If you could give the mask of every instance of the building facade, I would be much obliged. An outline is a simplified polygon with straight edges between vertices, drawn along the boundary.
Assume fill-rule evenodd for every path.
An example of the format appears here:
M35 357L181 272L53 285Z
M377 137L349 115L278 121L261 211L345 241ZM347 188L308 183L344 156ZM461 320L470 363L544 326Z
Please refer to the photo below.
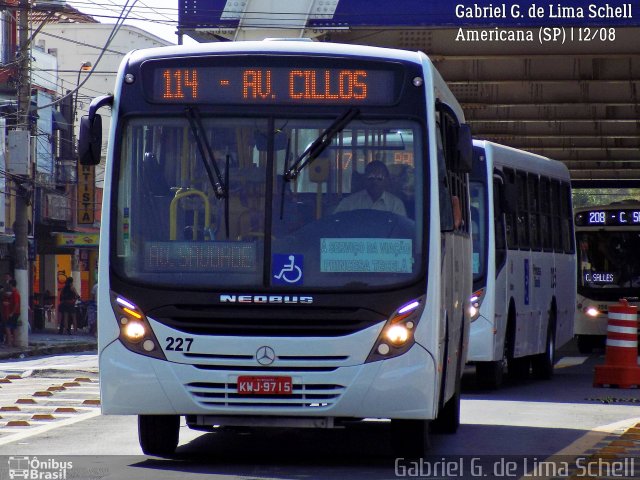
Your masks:
M83 300L89 300L91 289L97 278L97 251L104 170L102 164L95 167L82 167L77 164L76 142L79 119L87 112L92 99L113 92L117 69L124 56L133 49L163 46L170 43L135 27L123 25L115 34L111 42L106 44L114 29L113 25L97 23L84 18L80 20L76 17L74 22L48 22L33 40L37 48L57 60L57 97L61 98L59 119L69 128L61 129L55 160L58 192L42 190L38 198L35 235L36 245L33 285L34 295L40 305L48 305L37 322L49 328L55 326L55 318L49 319L45 313L51 304L55 307L66 278L71 276ZM104 140L108 138L108 115L104 115Z

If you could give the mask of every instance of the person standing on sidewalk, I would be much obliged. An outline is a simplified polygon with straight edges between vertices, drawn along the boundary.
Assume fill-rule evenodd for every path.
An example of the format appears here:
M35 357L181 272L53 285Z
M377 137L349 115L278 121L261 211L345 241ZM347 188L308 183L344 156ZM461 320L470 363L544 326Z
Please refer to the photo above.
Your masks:
M20 295L16 287L17 283L13 278L9 282L9 293L5 292L2 304L3 314L6 314L5 330L6 344L12 348L16 346L16 331L20 317L21 312L20 307L21 300Z
M80 297L79 295L73 286L73 277L68 277L65 282L65 284L60 293L59 310L61 315L58 334L63 334L65 330L67 334L71 335L71 324L73 321L74 330L74 334L77 334L77 328L76 309L75 304Z
M9 272L5 272L3 275L3 280L0 286L0 303L4 305L5 296L10 295L11 291L11 287L10 282L13 278ZM5 314L5 310L3 305L0 305L0 345L6 344L5 331L9 318Z

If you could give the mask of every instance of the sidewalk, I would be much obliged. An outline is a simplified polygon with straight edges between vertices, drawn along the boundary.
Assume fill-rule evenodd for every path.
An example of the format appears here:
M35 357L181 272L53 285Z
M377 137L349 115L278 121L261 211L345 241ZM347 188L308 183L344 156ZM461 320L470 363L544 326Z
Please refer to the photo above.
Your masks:
M97 340L94 336L87 333L81 333L77 335L60 335L55 331L43 331L33 332L29 334L29 344L27 348L16 347L0 346L0 360L25 358L26 357L59 354L70 352L77 352L97 350Z

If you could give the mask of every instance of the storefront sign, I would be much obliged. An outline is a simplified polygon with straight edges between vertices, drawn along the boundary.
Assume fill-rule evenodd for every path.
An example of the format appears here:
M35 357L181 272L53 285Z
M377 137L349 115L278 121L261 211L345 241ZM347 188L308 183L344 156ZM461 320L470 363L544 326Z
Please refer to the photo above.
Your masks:
M99 234L77 233L57 233L55 237L57 246L76 247L89 247L98 246L99 238Z
M95 189L95 166L79 165L78 166L78 178L77 201L78 205L77 218L77 224L93 224L95 220Z

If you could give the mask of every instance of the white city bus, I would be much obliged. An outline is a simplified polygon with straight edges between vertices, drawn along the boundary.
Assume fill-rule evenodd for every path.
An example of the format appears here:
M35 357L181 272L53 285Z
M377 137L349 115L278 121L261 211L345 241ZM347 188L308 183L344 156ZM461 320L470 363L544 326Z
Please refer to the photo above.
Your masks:
M607 334L609 305L618 303L620 299L626 298L631 305L638 305L640 279L640 202L633 200L612 203L608 205L583 207L574 209L578 267L577 280L577 306L575 320L575 332L580 353L589 353L596 347L602 347Z
M475 363L478 383L487 388L496 388L502 383L505 365L510 376L517 378L527 377L531 369L537 378L549 378L553 372L555 349L572 339L576 289L576 267L569 172L563 163L533 154L486 141L474 141L473 169L470 182L473 243L473 308L468 361Z
M100 158L100 106L111 105L112 119L107 153L100 248L98 303L102 413L138 415L140 445L146 454L169 455L177 448L180 417L193 429L210 429L214 425L335 427L368 418L389 419L393 443L403 452L422 453L427 445L429 427L453 433L459 424L460 384L467 349L471 284L468 175L471 169L472 140L457 102L424 53L303 41L262 41L159 48L131 52L120 66L114 95L96 98L81 123L80 154L83 164L95 164ZM337 206L353 195L360 195L357 210Z

